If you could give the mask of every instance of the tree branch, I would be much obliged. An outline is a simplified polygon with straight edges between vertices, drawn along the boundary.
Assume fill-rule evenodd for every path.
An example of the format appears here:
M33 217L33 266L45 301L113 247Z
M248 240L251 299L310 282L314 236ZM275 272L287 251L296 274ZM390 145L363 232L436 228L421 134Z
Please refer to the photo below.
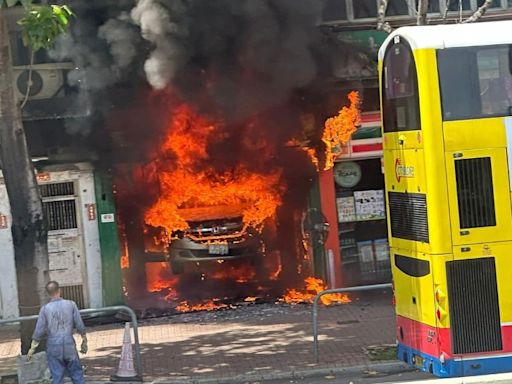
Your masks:
M487 10L490 6L492 4L493 0L485 0L484 4L476 10L474 14L467 19L461 22L464 23L469 23L474 22L478 20L485 14Z
M417 21L417 25L426 25L429 0L419 0L418 9Z
M447 20L449 8L450 2L450 0L446 0L445 3L445 8L443 16L443 24L445 24Z
M388 4L388 0L379 0L378 8L377 21L377 30L381 30L389 33L392 32L392 28L389 23L385 21L385 16Z

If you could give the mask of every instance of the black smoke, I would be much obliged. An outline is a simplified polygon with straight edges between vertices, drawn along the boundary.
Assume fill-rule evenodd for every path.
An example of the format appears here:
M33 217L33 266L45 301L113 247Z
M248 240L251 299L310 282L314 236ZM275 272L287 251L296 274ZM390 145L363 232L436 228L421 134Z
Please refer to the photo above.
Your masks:
M153 87L160 89L170 86L178 89L184 97L205 108L218 107L230 118L245 117L288 100L291 92L307 86L319 77L317 52L324 40L317 26L321 18L322 2L317 0L211 0L169 1L141 0L131 12L131 16L141 28L142 36L154 45L144 65L148 81Z
M321 20L323 5L322 0L166 0L110 1L96 0L76 10L77 20L73 33L59 41L52 55L58 60L71 59L78 67L68 75L68 81L79 87L92 101L97 114L102 116L104 129L110 133L112 144L119 155L105 154L111 162L150 161L173 115L173 108L181 102L189 104L198 114L223 122L220 135L224 139L210 144L208 165L222 173L239 164L254 172L264 172L277 168L283 169L283 183L287 186L283 206L279 209L276 233L268 245L279 248L284 268L283 273L289 282L297 270L298 250L301 245L299 222L301 210L305 209L315 169L303 150L290 147L290 140L299 136L303 130L301 117L308 108L308 89L316 88L333 74L335 57L340 57L340 48L333 37L325 34L318 26ZM128 185L117 203L122 219L133 231L133 238L142 231L140 222L144 211L153 201L158 191L132 181L123 173L120 177ZM143 245L139 239L131 238L129 242L131 258L136 252L145 258ZM272 155L263 157L258 142L263 142ZM143 273L143 265L135 263L137 272ZM140 283L140 273L131 280ZM316 128L321 129L322 123L317 119Z

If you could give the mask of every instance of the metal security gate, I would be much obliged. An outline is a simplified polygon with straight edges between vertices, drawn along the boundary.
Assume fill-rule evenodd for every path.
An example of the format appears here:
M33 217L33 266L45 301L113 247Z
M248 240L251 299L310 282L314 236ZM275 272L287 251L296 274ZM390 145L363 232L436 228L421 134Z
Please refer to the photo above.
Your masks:
M59 282L63 297L75 301L80 309L88 306L87 290L84 285L85 280L85 262L83 241L78 208L78 198L75 192L75 183L71 181L58 183L42 184L40 186L44 212L48 228L48 245L50 278Z

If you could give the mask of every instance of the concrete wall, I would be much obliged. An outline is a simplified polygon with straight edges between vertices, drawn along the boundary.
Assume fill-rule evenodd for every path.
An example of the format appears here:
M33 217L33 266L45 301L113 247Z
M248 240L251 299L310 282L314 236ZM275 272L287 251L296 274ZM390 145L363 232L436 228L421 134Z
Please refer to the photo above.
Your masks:
M3 179L0 179L0 224L4 224L1 219L5 217L7 226L2 225L0 228L0 261L2 278L0 280L0 317L5 318L13 318L19 316L18 302L17 279L16 274L14 254L12 243L10 206L8 201L6 188Z
M77 195L77 218L83 241L83 248L85 255L84 274L85 295L90 307L99 307L103 306L102 268L97 213L96 209L94 177L92 167L87 164L64 165L46 167L39 172L41 183L51 183L71 181L75 181L75 195ZM10 223L11 219L10 208L3 179L0 179L0 262L2 273L2 279L0 279L0 316L4 318L11 318L18 316L18 302L17 283ZM8 227L2 228L2 215L7 216ZM94 204L94 215L90 217L88 208L90 204Z
M96 204L95 195L94 176L92 170L81 172L81 175L78 181L80 196L79 202L81 206L82 214L81 214L84 239L84 245L86 256L86 261L87 283L89 295L89 306L93 308L101 307L103 304L102 294L103 290L102 285L102 267L100 246L98 224L99 216L95 207L95 220L89 220L87 206L90 204Z

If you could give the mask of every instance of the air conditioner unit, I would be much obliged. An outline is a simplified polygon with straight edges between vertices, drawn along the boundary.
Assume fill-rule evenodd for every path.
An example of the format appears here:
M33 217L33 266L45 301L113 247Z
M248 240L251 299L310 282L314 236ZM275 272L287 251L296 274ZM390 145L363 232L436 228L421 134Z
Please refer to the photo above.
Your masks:
M75 68L74 64L65 62L66 63L55 63L35 64L32 66L31 83L28 100L49 99L61 95L65 84L65 71L70 70ZM13 66L14 82L14 86L17 92L18 100L24 100L29 82L29 78L30 66Z

